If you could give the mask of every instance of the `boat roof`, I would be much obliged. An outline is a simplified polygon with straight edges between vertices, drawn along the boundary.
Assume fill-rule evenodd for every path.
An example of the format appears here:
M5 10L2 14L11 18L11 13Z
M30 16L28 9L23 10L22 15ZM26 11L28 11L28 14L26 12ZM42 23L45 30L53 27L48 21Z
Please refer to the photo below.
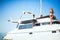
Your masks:
M50 16L48 15L47 16L43 16L35 19L37 19L48 18L50 18ZM57 19L56 18L53 14L53 19Z

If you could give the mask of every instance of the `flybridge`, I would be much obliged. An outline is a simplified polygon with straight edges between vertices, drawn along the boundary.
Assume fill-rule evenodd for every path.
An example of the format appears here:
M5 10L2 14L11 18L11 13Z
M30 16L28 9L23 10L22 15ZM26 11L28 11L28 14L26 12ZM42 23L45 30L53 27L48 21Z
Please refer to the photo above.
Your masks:
M37 19L48 18L50 18L50 15L46 15L48 16L43 16L35 19ZM53 15L53 19L56 19L55 15L54 17Z
M52 15L48 15L46 16L40 15L40 17L36 18L35 19L35 15L30 12L24 12L24 14L32 14L33 18L34 19L22 20L21 20L22 16L21 16L19 20L21 21L15 21L9 20L7 20L13 23L17 23L17 27L20 29L21 26L21 29L28 28L29 28L30 25L30 28L34 26L39 26L43 25L41 26L46 25L50 25L51 22L53 24L51 25L56 24L60 24L59 20L58 22L55 16L53 14L53 9L50 9L50 14ZM52 18L51 19L51 17L52 17ZM32 24L31 25L31 23L32 23ZM23 25L22 26L22 24L23 24ZM24 26L25 26L25 27L24 28Z

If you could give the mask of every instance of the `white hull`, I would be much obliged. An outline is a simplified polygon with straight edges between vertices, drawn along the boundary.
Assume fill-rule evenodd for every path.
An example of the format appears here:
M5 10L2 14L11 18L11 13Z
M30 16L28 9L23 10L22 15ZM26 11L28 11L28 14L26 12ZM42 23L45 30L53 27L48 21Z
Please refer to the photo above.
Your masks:
M48 32L36 32L38 33L33 33L31 34L27 33L23 34L25 33L21 34L12 34L13 37L12 38L14 40L60 40L60 33L56 33ZM13 36L13 35L14 35L15 36Z
M60 40L60 32L59 27L51 27L43 26L45 27L41 26L43 27L34 27L31 29L25 29L19 30L17 29L12 31L7 34L4 38L8 39L17 40ZM52 34L52 31L56 31L54 32ZM60 26L58 25L57 25L55 26Z

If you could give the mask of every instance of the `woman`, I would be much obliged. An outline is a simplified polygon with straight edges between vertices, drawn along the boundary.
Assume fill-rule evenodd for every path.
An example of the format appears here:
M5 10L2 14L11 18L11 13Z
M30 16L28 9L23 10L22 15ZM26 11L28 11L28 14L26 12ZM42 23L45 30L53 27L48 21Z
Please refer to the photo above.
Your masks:
M54 12L52 8L50 8L50 25L52 25L52 21L54 14L53 16Z

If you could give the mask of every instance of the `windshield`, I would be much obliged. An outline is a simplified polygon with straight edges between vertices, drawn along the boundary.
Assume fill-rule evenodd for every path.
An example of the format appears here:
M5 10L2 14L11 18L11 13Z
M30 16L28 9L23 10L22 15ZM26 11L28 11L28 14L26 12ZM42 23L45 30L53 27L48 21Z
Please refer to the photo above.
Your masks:
M32 22L31 24L27 24L19 25L19 29L23 29L32 28L33 26Z

